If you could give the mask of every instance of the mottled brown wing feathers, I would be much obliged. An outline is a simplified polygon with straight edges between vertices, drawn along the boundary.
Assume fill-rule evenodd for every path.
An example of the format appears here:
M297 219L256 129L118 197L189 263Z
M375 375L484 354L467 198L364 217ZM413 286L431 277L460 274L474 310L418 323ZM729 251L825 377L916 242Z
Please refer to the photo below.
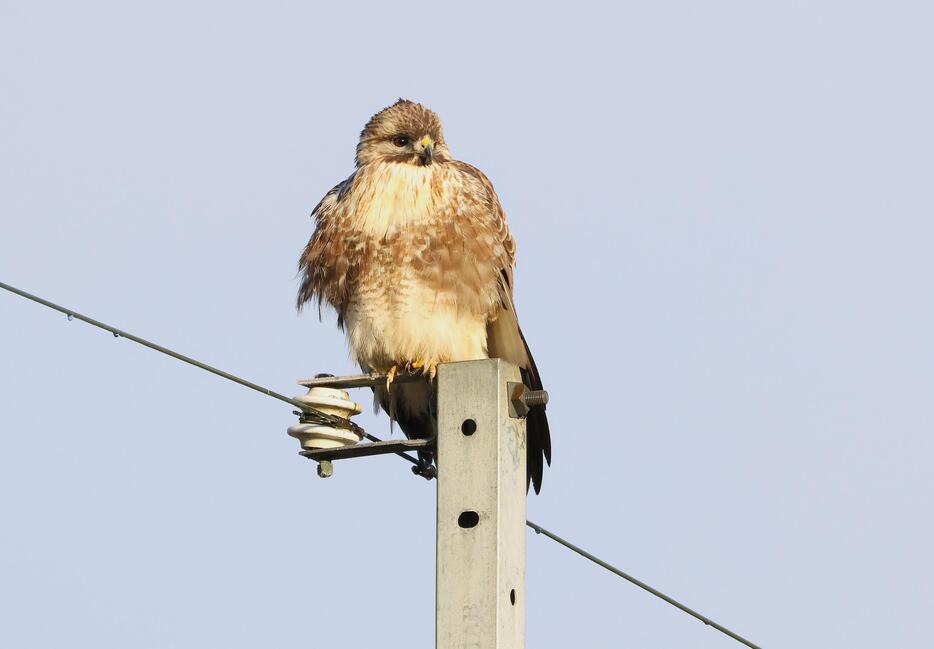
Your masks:
M506 360L520 367L524 383L534 390L543 390L543 384L527 343L519 325L513 302L513 268L515 261L515 244L507 225L505 215L493 186L483 173L466 163L455 162L463 171L477 179L486 190L488 218L493 218L502 253L495 259L499 269L500 308L487 323L487 343L489 356ZM550 431L544 406L531 410L527 419L527 483L532 485L536 493L540 493L545 463L551 465L551 448Z
M316 300L320 309L323 301L333 304L338 313L339 324L343 323L343 314L350 286L350 256L346 254L347 247L353 242L348 240L347 232L342 230L338 205L349 190L356 174L352 175L331 189L311 212L316 222L316 227L299 260L299 272L302 276L297 301L299 311L308 301Z

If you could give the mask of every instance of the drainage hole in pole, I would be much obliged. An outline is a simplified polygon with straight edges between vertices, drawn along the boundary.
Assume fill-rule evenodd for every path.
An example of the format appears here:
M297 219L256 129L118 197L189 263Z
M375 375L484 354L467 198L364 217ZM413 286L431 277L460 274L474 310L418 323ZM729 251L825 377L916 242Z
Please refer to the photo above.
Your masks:
M469 510L461 513L458 518L458 525L462 528L473 528L479 523L479 514L475 511Z
M469 436L473 435L476 431L477 427L475 420L471 419L465 419L461 427L462 432L465 436Z
M511 604L512 605L514 606L516 602L516 593L515 589L511 589L509 596Z

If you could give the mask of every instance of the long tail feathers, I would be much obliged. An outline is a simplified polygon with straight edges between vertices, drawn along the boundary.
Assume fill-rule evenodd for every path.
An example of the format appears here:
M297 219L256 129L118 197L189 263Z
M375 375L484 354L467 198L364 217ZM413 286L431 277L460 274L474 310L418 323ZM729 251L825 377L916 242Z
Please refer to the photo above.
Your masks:
M543 475L544 465L551 466L551 444L550 431L544 405L530 411L527 417L527 489L530 482L533 486L536 494L540 493ZM520 329L519 334L522 339L528 359L528 368L521 370L523 382L532 390L543 390L543 384L525 338Z

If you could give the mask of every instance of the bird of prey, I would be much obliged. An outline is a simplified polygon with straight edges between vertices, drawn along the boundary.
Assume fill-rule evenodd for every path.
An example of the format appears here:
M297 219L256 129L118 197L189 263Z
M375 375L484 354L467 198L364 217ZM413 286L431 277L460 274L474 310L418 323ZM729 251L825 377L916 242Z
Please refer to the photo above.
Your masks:
M541 379L519 325L513 303L513 270L516 248L498 198L490 181L479 169L451 157L438 115L421 104L402 99L374 115L362 130L356 149L355 171L327 193L311 213L317 225L300 258L299 310L308 300L332 306L337 312L339 326L345 331L353 357L364 371L388 373L387 386L375 388L376 400L410 439L433 437L436 425L432 403L432 385L438 363L499 357L520 367L523 380L531 389L542 389ZM550 432L543 407L531 410L527 422L527 481L540 491L544 463L551 461ZM427 380L391 384L397 373L407 371L423 372Z

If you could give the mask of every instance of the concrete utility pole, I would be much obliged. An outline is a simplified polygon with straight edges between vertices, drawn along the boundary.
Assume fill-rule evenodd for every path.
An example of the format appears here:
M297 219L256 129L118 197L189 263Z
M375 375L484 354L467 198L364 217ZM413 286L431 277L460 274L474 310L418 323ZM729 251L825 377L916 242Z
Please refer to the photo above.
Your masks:
M521 382L518 368L498 359L440 365L438 376L438 431L436 649L523 649L525 642L526 478L526 421L510 415L510 383Z
M319 420L290 427L289 434L300 439L305 450L301 454L319 463L319 476L329 477L335 460L415 450L434 451L437 465L436 649L524 649L525 641L526 481L526 425L524 416L531 404L517 367L499 359L440 364L437 379L437 439L388 441L354 444L349 431L322 426ZM385 385L386 375L373 374L345 377L322 376L298 382L310 388L309 394L298 398L300 405L313 405L329 413L347 416L361 409L338 389ZM399 375L397 382L423 380L420 375ZM539 405L546 395L538 393Z

